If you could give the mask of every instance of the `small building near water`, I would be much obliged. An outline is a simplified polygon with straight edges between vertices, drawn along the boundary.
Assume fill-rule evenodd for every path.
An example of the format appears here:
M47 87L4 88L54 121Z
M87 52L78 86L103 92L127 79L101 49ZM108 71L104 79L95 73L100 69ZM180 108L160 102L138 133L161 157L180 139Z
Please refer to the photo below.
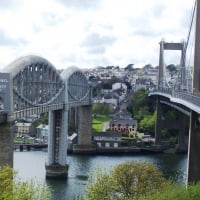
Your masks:
M37 138L38 138L40 142L44 142L47 143L48 141L48 132L49 128L48 125L44 124L39 124L41 125L37 126Z
M122 134L118 132L98 132L100 133L95 133L93 137L93 140L97 147L98 148L117 148L121 146L122 139L121 141Z

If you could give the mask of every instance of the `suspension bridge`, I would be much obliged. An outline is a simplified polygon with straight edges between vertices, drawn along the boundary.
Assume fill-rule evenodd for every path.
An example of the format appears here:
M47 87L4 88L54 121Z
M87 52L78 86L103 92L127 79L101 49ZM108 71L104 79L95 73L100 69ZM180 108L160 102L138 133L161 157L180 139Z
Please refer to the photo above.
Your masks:
M187 182L196 182L200 180L200 160L199 156L200 148L200 85L200 22L200 2L197 0L195 3L192 15L191 21L186 42L176 43L168 43L164 41L160 41L159 68L158 81L156 90L148 94L155 98L156 104L157 116L156 120L155 137L156 144L162 144L161 132L163 128L169 127L172 128L179 126L179 144L180 148L183 147L184 141L184 119L184 115L188 115L190 120L189 131L188 158L188 169ZM176 50L181 51L180 65L179 72L176 76L173 84L168 84L168 75L166 72L166 67L164 61L164 50ZM180 114L178 119L174 122L170 122L166 120L162 120L162 116L164 115L162 108L163 104L167 105L185 114ZM195 30L194 39L195 39L194 46L194 57L193 66L190 65L186 66L186 58L189 47L193 48L189 43L192 31L193 26ZM193 21L195 17L196 21Z

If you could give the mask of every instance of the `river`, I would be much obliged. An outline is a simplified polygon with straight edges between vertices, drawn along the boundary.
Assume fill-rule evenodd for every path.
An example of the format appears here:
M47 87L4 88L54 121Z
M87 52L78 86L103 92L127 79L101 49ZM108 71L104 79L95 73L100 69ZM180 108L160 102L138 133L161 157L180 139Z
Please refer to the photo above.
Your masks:
M155 163L162 171L167 177L173 177L177 182L181 183L185 183L186 178L187 164L187 155L165 154L136 155L104 156L97 155L95 156L69 155L67 159L69 166L69 170L68 179L65 181L46 181L45 178L45 161L47 157L47 152L41 151L17 152L17 150L14 154L14 167L18 172L18 177L24 180L28 180L32 179L43 182L45 181L52 189L53 193L51 200L73 200L75 196L79 195L84 194L84 188L87 182L87 177L89 173L97 167L100 167L104 169L108 169L115 165L129 160L136 161L147 161Z

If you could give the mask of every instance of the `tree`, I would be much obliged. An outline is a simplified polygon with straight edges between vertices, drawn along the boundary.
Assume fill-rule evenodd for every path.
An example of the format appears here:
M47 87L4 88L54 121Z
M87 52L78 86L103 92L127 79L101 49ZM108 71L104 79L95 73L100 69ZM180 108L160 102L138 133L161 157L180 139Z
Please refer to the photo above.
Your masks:
M33 122L33 126L36 127L41 124L45 124L48 125L48 112L43 113L41 114L39 119L38 119Z
M173 74L175 74L177 71L177 69L175 65L173 64L171 64L167 66L166 67L169 72L172 78Z
M167 186L171 184L171 182L165 179L162 174L155 165L150 163L144 162L136 162L130 161L118 165L109 171L96 170L96 173L91 175L89 179L88 184L86 188L86 196L82 199L89 200L109 200L114 199L119 200L138 199L139 197L148 195L164 190Z
M153 114L153 107L151 103L149 98L148 97L148 91L142 88L135 92L133 94L131 98L130 103L128 106L128 109L132 114L134 118L139 120L143 119L145 115L148 115Z
M142 132L148 133L149 134L153 136L154 136L155 132L155 124L156 116L156 112L154 112L153 116L151 115L147 115L140 121L138 130Z
M8 166L5 166L0 168L0 199L3 200L47 200L49 199L51 195L50 190L46 185L40 184L33 181L22 181L17 179L16 176L16 172L12 168Z
M93 114L106 115L110 114L109 113L109 109L110 111L109 106L109 104L105 103L94 103L92 107L92 110Z

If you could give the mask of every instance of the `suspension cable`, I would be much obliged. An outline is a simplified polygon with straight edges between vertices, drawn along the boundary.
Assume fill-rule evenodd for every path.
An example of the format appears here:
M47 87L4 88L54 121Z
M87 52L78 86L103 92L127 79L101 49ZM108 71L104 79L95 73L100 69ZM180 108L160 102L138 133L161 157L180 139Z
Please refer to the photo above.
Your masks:
M190 24L187 38L185 46L185 49L187 49L190 37L191 32L194 19L195 12L196 6L196 0L194 3L193 10L191 16Z

